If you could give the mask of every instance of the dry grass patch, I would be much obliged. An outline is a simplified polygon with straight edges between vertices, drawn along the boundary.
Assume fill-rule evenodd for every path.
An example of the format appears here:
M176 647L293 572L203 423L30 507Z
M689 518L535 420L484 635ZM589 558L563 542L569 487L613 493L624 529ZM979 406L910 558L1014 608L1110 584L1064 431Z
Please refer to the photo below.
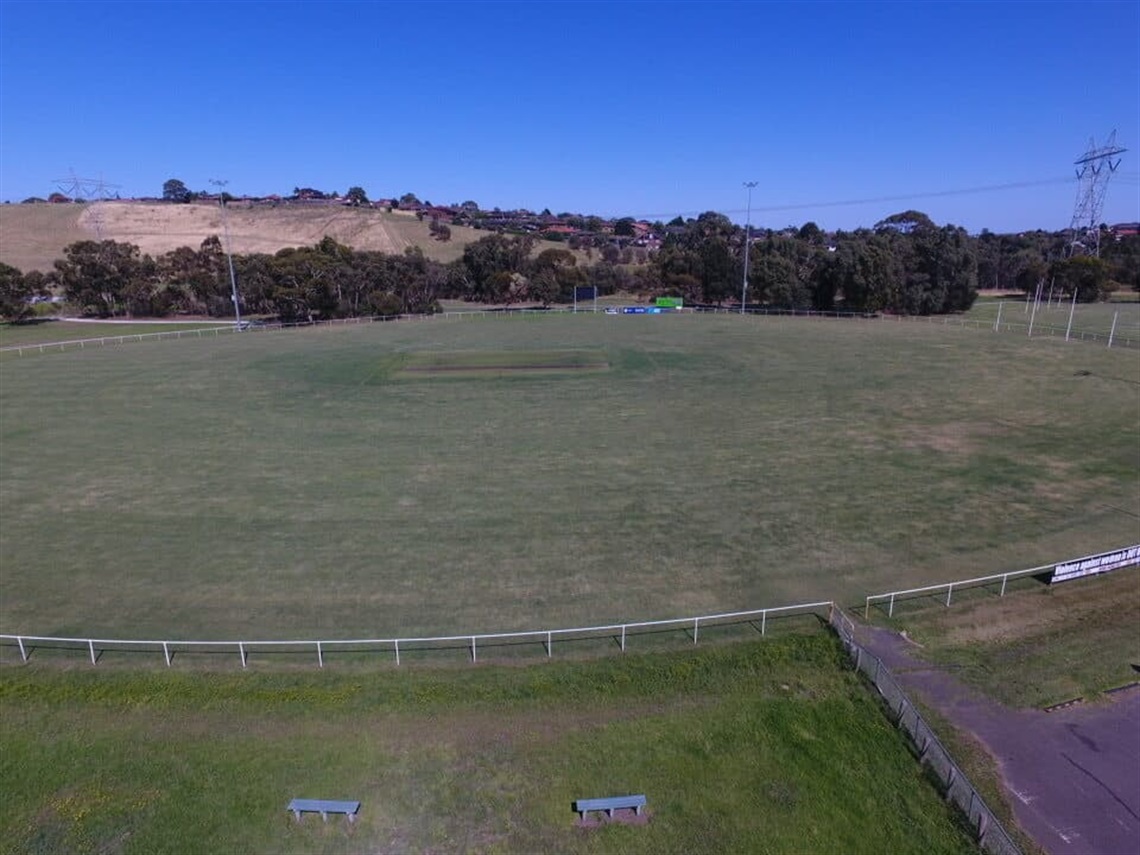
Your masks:
M943 454L958 456L968 456L983 446L983 440L992 437L1000 436L1007 431L996 424L982 422L959 422L934 425L923 425L915 424L907 425L902 432L900 443L903 448L931 450Z
M1044 706L1079 696L1089 696L1135 681L1140 663L1140 568L1129 568L1098 577L1050 586L1030 586L999 597L984 594L959 600L949 609L937 605L911 613L894 622L923 647L923 655L941 663L959 666L962 679L1012 707Z
M594 350L527 350L514 351L419 352L404 355L395 377L405 379L439 376L452 377L496 377L516 375L553 374L603 371L609 368L609 361L603 352Z

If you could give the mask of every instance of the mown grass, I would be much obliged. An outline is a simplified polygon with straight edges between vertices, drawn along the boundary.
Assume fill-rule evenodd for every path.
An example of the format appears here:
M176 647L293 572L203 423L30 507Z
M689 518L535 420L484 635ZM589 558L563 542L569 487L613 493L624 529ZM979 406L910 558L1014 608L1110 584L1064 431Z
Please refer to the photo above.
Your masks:
M992 591L959 598L949 609L927 602L925 607L911 607L897 613L893 623L922 645L921 656L954 669L954 675L1012 707L1042 707L1079 697L1092 698L1105 691L1135 682L1140 675L1140 568L1128 568L1097 577L1049 586L1031 582L998 598Z
M159 638L357 638L485 632L643 620L830 599L861 603L866 593L1030 566L1133 542L1140 505L1140 367L1133 353L962 329L873 322L679 315L641 317L583 315L429 321L186 339L0 361L0 563L3 573L0 625L7 633ZM409 353L540 351L605 353L609 371L424 383L395 380L385 373Z
M22 667L0 670L0 771L5 779L6 809L0 815L0 850L7 852L423 852L429 851L564 852L822 851L973 852L969 836L929 783L872 696L842 664L844 655L831 637L819 632L776 640L527 668L497 667L243 675ZM648 796L650 819L645 826L577 827L570 805L575 798L640 791ZM359 822L293 821L284 808L293 796L360 799Z
M517 350L513 351L487 351L433 352L405 354L399 362L399 368L392 376L404 379L422 379L426 377L481 377L509 375L520 372L536 372L551 373L606 370L609 366L605 352L592 350L539 350L533 351Z

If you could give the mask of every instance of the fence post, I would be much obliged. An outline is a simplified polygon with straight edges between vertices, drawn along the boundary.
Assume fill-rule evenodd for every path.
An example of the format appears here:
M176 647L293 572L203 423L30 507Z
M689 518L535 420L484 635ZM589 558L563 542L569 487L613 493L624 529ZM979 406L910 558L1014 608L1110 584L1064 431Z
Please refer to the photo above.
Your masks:
M89 649L92 666L96 664L96 657L93 642L94 641L89 639Z
M471 640L471 655L473 663L477 662L476 637L472 635Z
M999 596L1004 596L1006 585L1008 578L1008 574L1003 576L1001 590Z
M165 640L162 644L163 648L166 666L170 668L171 661L168 644Z
M626 627L623 623L621 630L621 639L620 646L622 651L624 652L626 647Z
M895 595L893 592L890 597L890 601L888 613L888 617L893 617L893 608L895 600Z
M247 658L243 642L239 642L239 652L241 659L243 668L247 667Z
M398 639L394 639L394 646L396 666L400 666L400 661L399 644Z
M699 618L694 618L693 643L697 644L698 633L699 629Z
M762 610L762 615L761 632L762 636L765 635L766 629L766 621L767 609Z
M22 639L23 638L17 637L17 640L20 651L21 657L23 662L27 662L27 656Z
M1114 315L1107 346L1109 349L1111 348L1118 319L1119 311L1115 311Z
M323 668L323 655L321 642L317 640L316 644L316 648L318 657L318 664L320 668Z
M948 585L946 605L947 609L951 603L951 598L953 587L952 583Z
M1004 304L1002 300L999 304L997 315L994 326L994 332L998 332L1000 328L1000 322L1003 304Z
M548 658L552 657L552 632L548 630L547 635L547 648Z

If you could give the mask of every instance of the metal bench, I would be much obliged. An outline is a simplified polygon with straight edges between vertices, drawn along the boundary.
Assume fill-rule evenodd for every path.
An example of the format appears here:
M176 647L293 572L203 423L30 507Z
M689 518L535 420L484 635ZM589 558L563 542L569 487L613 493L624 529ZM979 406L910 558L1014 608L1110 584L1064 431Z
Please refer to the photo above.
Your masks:
M642 808L646 805L646 796L642 794L589 799L579 799L573 803L573 809L579 813L581 819L585 819L586 813L590 811L604 811L608 817L612 818L614 810L627 809L631 808L635 810L636 815L640 816Z
M346 801L294 798L289 804L287 809L293 813L296 819L300 821L303 812L319 812L326 823L330 813L347 815L350 822L354 821L356 813L359 811L360 801Z

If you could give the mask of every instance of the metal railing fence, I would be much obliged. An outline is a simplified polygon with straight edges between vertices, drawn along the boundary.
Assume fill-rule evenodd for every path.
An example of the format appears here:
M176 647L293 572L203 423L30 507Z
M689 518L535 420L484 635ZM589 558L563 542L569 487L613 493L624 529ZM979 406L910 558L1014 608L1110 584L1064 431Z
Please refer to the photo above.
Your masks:
M896 601L902 599L929 596L941 591L946 591L946 607L950 607L954 590L959 590L992 585L1001 582L999 596L1004 596L1008 580L1030 576L1042 575L1052 572L1058 565L1078 563L1126 551L1140 551L1140 543L1083 557L1020 570L908 589L866 596L864 618L869 620L871 603L888 601L887 616L892 617Z
M886 666L880 659L860 645L855 638L854 624L838 606L832 610L829 620L856 668L880 693L896 725L906 733L918 755L920 763L928 767L938 782L946 798L962 810L975 832L980 848L991 855L1021 855L1021 849L1009 834L927 723Z
M242 667L247 667L250 654L267 651L305 653L314 656L319 667L324 667L326 655L336 652L365 652L390 654L397 666L401 664L401 651L466 647L472 663L477 663L480 649L522 643L541 644L547 658L553 657L554 641L576 641L592 639L612 639L624 653L629 636L670 631L685 631L696 645L702 629L749 623L763 636L767 634L769 620L799 615L821 615L833 606L830 601L812 603L662 620L629 622L583 627L442 636L394 638L302 640L227 640L223 641L124 639L38 636L22 634L0 634L0 644L18 647L22 661L27 662L32 649L38 646L62 648L86 652L92 664L97 664L101 652L116 649L137 652L163 653L166 666L171 666L174 655L180 652L207 651L227 651L240 657Z

